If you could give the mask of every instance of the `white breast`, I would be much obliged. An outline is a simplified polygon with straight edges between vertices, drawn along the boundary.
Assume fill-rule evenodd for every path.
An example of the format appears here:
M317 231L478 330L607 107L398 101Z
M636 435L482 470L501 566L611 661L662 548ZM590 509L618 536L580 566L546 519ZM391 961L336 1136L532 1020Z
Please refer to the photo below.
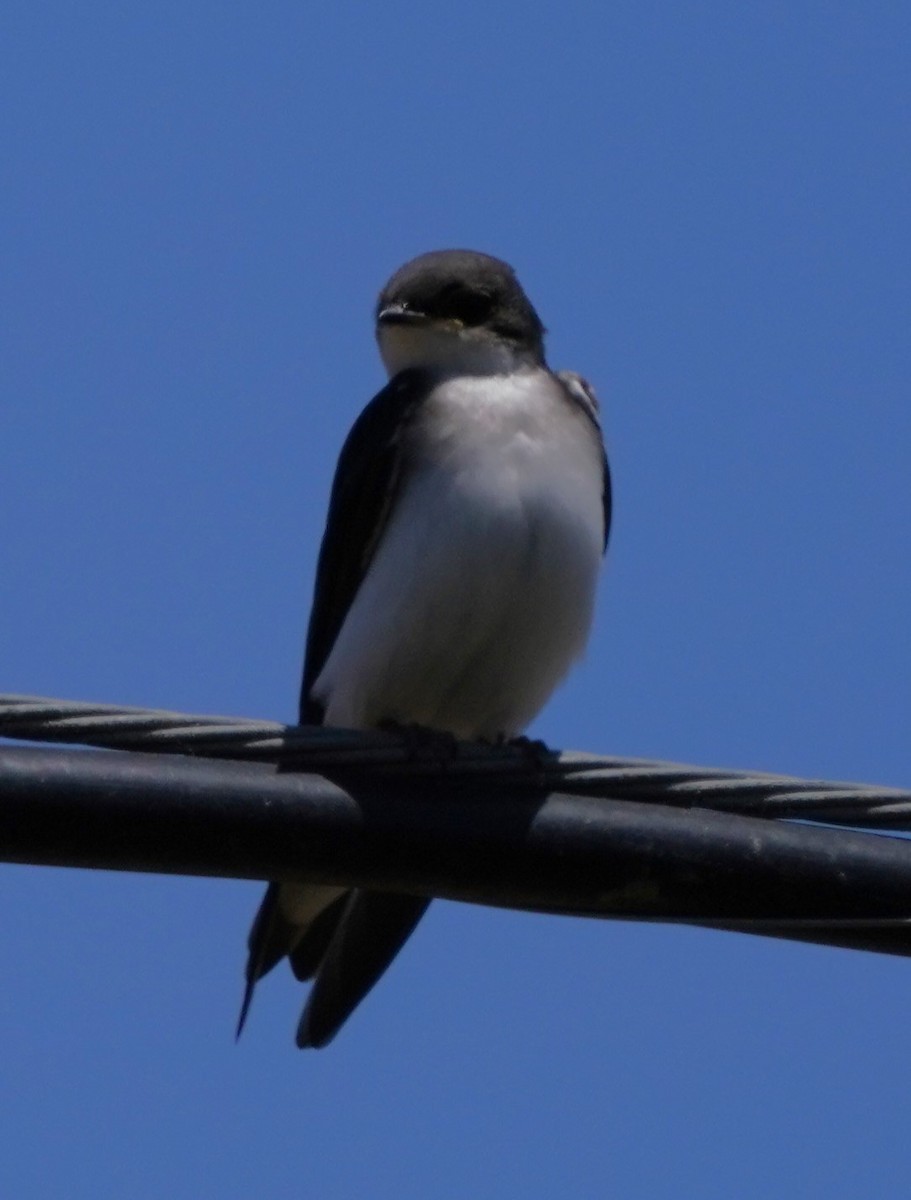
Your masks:
M590 626L603 538L601 451L593 427L547 372L531 370L511 375L452 378L438 385L410 436L415 466L313 692L326 707L326 724L369 727L386 718L448 731L463 738L517 734L531 721L584 646Z

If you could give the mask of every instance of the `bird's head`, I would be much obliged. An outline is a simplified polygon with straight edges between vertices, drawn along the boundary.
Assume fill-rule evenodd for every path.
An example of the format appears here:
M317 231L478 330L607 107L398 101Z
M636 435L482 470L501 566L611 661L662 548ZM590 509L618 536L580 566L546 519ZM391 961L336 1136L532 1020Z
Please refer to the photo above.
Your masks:
M513 370L519 363L542 364L544 360L544 327L509 265L483 253L461 250L429 252L408 262L394 274L381 292L376 307L376 330L381 355L391 377L409 367L444 372L487 373Z

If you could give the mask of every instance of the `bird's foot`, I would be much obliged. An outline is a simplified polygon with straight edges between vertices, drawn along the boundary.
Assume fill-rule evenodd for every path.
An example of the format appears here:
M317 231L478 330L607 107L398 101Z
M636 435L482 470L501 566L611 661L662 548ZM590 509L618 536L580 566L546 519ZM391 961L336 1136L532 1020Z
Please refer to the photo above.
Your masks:
M381 730L395 734L402 740L409 758L413 761L429 762L442 766L449 764L458 756L458 740L453 734L412 723L407 724L391 719L385 719L378 725Z
M557 755L557 751L553 750L542 739L533 739L523 735L510 737L502 736L497 739L496 745L516 749L528 765L542 773L542 779L545 766L549 765Z

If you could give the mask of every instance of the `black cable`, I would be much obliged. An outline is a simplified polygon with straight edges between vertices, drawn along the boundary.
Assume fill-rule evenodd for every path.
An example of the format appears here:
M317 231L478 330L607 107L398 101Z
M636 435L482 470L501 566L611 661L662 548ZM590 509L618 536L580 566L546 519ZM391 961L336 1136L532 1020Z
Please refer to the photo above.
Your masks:
M0 698L0 736L121 748L107 753L0 746L0 859L25 863L285 880L301 879L553 912L690 924L897 954L911 954L911 840L832 828L833 823L902 830L911 821L911 791L509 746L412 744L390 735L6 696Z

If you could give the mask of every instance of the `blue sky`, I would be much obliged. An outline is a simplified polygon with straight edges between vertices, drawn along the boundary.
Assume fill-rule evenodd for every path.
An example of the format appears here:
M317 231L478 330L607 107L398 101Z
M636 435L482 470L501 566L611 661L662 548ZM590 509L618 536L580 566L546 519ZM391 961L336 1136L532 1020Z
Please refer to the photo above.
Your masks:
M616 490L615 526L589 655L533 727L552 745L908 786L911 699L909 417L909 10L901 3L464 3L460 5L88 4L8 2L0 19L1 463L5 502L0 541L0 690L282 719L293 718L314 563L335 456L351 420L383 380L370 329L373 296L399 262L425 249L468 245L512 261L550 330L550 362L588 375L602 399ZM281 970L261 987L243 1042L232 1044L247 926L260 890L255 884L0 867L0 941L6 966L0 998L0 1191L14 1197L428 1197L895 1197L907 1194L911 962L727 935L435 905L394 968L329 1050L301 1055L292 1045L301 989Z

